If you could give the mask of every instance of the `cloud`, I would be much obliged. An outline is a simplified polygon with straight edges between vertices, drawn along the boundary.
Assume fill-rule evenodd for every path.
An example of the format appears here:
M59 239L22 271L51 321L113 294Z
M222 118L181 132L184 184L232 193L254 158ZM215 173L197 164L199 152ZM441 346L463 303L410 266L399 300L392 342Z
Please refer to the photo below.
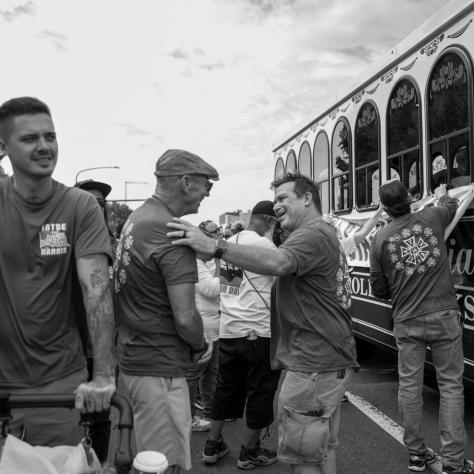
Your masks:
M367 63L373 62L374 51L364 46L354 46L356 47L347 48L335 49L335 52L340 53L345 56L348 56L355 59L359 59Z
M0 10L0 17L4 19L7 22L11 22L15 20L19 17L24 15L29 16L33 16L36 12L36 6L34 2L29 1L24 4L16 6L9 10Z
M66 50L66 44L68 39L65 35L50 30L44 29L39 32L36 36L39 39L43 39L52 44L55 49L62 51Z
M150 146L154 146L157 142L161 143L164 139L163 135L153 132L147 129L130 123L119 122L115 124L123 129L126 135L130 137L137 137L139 138L148 137L153 144L141 143L139 146L143 148L147 148Z

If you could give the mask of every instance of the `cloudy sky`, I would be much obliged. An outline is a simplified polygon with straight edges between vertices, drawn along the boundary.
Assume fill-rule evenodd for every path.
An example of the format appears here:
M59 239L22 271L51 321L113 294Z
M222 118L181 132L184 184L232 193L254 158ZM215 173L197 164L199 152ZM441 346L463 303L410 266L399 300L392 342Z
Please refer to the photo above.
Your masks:
M221 179L201 206L199 215L191 220L216 219L223 212L250 208L259 200L273 198L269 186L273 173L272 146L298 125L309 122L319 105L325 103L392 47L444 5L444 0L249 0L0 0L0 34L1 58L0 103L14 96L33 95L50 104L58 135L60 153L55 178L67 184L74 183L76 173L85 168L116 165L121 168L82 172L79 179L93 178L109 182L113 187L110 198L123 200L126 186L128 198L144 198L152 194L154 187L153 169L156 160L167 148L183 148L199 154L218 169ZM9 163L4 159L5 168L10 172Z

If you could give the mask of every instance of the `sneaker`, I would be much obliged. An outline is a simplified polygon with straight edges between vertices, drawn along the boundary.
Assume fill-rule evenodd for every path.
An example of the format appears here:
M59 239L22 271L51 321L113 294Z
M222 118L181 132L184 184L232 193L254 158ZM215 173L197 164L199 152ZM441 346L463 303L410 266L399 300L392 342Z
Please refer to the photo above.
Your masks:
M341 403L348 402L349 402L349 399L347 395L345 394L344 394L341 401L343 402Z
M459 468L451 467L453 466L443 465L442 471L442 474L474 474L474 464L471 460L467 460L465 458L463 467Z
M253 469L259 466L267 466L272 464L277 461L277 452L264 448L258 444L256 448L249 449L245 446L241 446L241 449L237 463L237 467L240 469L247 470Z
M408 467L410 471L415 472L423 472L426 468L426 466L435 462L436 460L436 455L434 451L430 448L426 448L424 455L411 455L409 459L409 465Z
M204 419L196 415L195 415L192 420L192 431L194 432L198 432L209 431L211 425L210 421Z
M205 444L204 450L202 454L202 461L206 464L214 464L221 458L222 458L228 454L229 450L227 446L222 437L218 441L210 439L207 440Z

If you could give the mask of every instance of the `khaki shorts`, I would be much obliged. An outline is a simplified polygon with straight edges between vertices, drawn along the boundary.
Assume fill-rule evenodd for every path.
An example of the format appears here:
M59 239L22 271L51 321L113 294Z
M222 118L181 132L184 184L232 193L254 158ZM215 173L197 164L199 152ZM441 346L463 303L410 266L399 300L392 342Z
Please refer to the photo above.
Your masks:
M278 401L278 424L279 436L278 459L282 462L290 464L317 465L326 462L328 449L335 449L338 442L337 438L340 424L340 407L343 396L354 369L344 369L339 371L320 373L309 373L288 371L282 385Z
M134 423L137 451L155 450L162 453L166 456L170 466L177 465L186 471L191 469L190 439L191 433L191 416L188 385L185 378L175 378L144 376L132 376L120 373L121 380L131 401L134 417Z

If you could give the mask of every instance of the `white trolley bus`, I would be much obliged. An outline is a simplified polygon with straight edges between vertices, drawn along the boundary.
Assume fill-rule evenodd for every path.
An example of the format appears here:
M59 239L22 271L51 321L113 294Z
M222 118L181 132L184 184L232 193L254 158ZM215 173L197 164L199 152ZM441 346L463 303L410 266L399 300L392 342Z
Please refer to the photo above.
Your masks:
M407 185L415 209L432 203L432 191L441 183L446 183L452 194L462 197L472 192L474 173L474 62L474 1L454 0L391 50L362 80L328 108L315 113L314 119L303 128L288 136L274 148L274 177L281 177L285 172L298 171L311 177L320 184L323 212L331 214L343 223L343 232L348 233L358 224L372 216L378 205L378 188L380 183L392 178L398 178ZM452 270L460 307L464 317L465 380L474 385L474 260L472 254L474 243L474 206L466 204L447 240ZM353 322L355 333L361 339L395 349L390 304L373 296L369 284L369 237L349 260L352 266Z

